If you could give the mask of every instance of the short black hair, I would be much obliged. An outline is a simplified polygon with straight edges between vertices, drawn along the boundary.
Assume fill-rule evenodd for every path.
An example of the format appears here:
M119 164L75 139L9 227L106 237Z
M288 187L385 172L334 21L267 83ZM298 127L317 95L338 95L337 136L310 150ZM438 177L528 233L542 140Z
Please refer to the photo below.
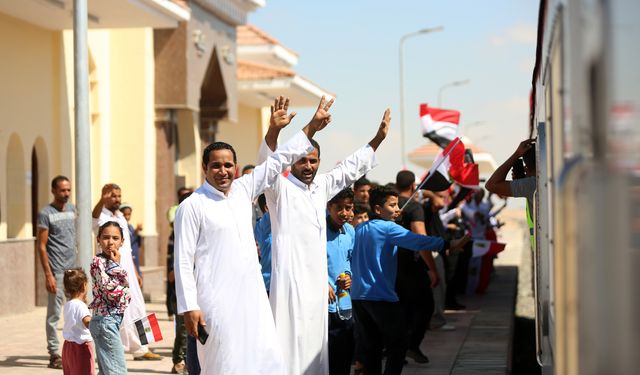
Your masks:
M242 169L242 173L244 174L247 170L252 169L256 168L255 167L255 165L249 164L245 165Z
M401 191L404 191L410 188L415 182L415 174L412 172L408 170L402 170L397 173L396 178L396 188Z
M257 200L259 207L263 214L266 213L267 208L266 197L264 193L259 195Z
M370 190L369 195L369 203L372 210L376 205L383 206L386 202L389 196L393 196L398 197L398 193L394 190L386 186L376 186Z
M357 180L356 180L353 186L354 186L354 190L358 189L361 186L368 185L372 185L370 181L364 176Z
M191 191L191 189L184 186L182 186L178 188L176 194L178 199L183 195L185 191Z
M57 175L59 176L54 177L51 182L51 187L52 189L56 189L58 186L59 182L65 181L69 181L69 179L65 176L61 175Z
M202 160L204 167L208 164L210 152L216 150L228 150L232 151L234 163L237 164L237 158L236 153L234 149L230 144L223 142L215 142L208 145L203 152Z
M187 189L187 192L179 196L178 202L179 204L181 203L189 197L189 196L194 192L189 189Z
M340 200L349 199L353 201L354 199L354 193L352 189L350 188L345 188L328 201L328 204L332 204L336 203Z
M531 169L535 169L536 167L535 143L532 143L531 147L524 153L523 157L522 157L527 168Z
M526 175L522 158L517 158L512 166L513 176L516 179L520 179L526 177Z
M316 149L317 149L318 153L318 159L320 156L320 146L317 141L313 140L315 139L311 139L309 140L312 146Z
M110 220L111 221L107 221L100 226L98 230L98 237L100 237L104 230L108 227L116 227L119 229L122 240L124 241L124 233L122 227L116 221Z
M358 203L356 204L355 204L353 212L354 212L354 215L357 215L363 213L369 213L370 211L370 207L367 205Z

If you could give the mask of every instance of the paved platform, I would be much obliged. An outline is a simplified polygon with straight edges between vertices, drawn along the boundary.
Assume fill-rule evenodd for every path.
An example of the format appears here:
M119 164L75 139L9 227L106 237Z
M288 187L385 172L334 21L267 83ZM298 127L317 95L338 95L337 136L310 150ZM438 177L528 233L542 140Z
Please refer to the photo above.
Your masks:
M48 354L46 349L45 326L46 307L39 307L28 313L0 317L0 373L11 375L36 374L43 375L55 374L62 375L62 370L48 369ZM136 374L169 374L172 366L171 352L175 335L173 321L168 320L164 304L147 304L147 312L155 312L159 321L164 340L158 343L152 343L150 346L153 351L163 356L161 361L134 361L132 355L128 354L126 356L129 373ZM59 336L62 341L62 320L59 324Z
M467 306L467 311L446 311L448 322L458 328L453 331L429 331L421 347L432 361L425 365L415 363L410 359L402 374L411 375L480 374L485 375L509 373L509 367L518 271L527 238L518 213L503 229L501 241L509 243L507 248L495 262L496 269L486 293L482 295L460 296L459 301ZM48 358L44 330L46 309L41 307L25 314L0 316L0 373L13 375L32 374L44 375L51 374L62 374L62 370L47 369ZM161 361L134 361L131 355L126 355L129 372L133 374L169 374L172 366L171 356L174 334L174 323L168 320L164 304L150 303L147 307L148 312L156 312L165 340L151 345L152 350L164 357Z

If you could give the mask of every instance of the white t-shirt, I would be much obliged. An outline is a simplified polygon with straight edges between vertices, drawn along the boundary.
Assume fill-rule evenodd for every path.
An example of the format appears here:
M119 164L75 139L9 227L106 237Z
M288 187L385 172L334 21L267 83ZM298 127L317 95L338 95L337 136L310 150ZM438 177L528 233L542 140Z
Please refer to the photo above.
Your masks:
M87 306L83 301L76 299L72 299L64 304L64 321L63 336L65 340L81 344L92 341L92 337L89 330L82 321L84 317L91 316L91 313Z

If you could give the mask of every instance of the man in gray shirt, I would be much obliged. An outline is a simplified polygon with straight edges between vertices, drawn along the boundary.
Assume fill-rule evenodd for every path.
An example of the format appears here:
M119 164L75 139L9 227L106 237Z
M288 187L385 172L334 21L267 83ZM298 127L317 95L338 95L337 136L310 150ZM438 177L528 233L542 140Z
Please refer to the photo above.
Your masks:
M61 314L64 295L63 279L64 271L74 267L76 263L76 231L75 226L76 214L74 206L68 202L71 194L71 187L69 179L64 176L57 176L52 181L51 185L54 198L53 202L41 210L38 217L38 225L37 237L38 251L45 276L45 285L48 292L48 298L46 322L47 347L50 357L49 368L62 369L62 362L60 354L59 341L56 329Z

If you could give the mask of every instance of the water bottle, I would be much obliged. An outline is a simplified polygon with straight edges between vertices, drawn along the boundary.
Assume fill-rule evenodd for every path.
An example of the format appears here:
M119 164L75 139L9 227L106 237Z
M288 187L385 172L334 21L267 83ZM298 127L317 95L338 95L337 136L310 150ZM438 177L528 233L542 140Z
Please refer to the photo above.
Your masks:
M344 289L339 288L337 294L336 293L337 298L336 303L336 309L338 317L342 320L348 320L352 318L352 311L350 303L350 296L348 291ZM339 275L338 281L347 275L343 273Z

